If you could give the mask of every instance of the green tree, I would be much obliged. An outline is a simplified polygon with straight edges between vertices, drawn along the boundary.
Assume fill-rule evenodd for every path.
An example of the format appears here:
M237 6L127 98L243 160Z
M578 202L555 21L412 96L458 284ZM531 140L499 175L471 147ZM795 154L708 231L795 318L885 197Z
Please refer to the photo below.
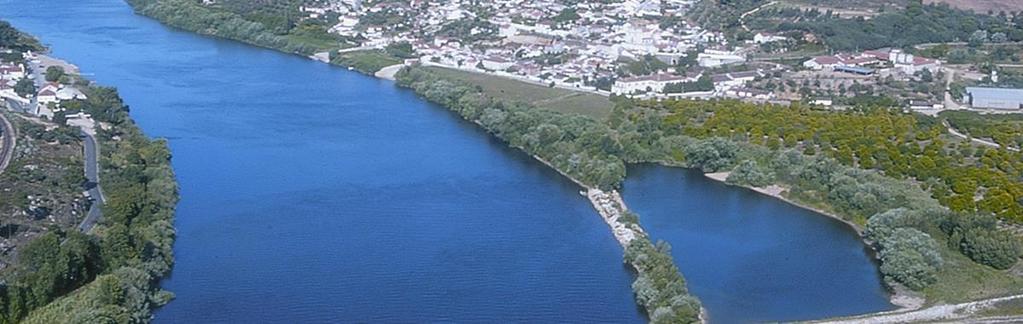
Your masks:
M63 67L57 66L51 66L46 68L45 75L45 80L49 82L57 82L65 75L65 71Z
M26 78L22 78L24 79L19 80L14 87L14 91L20 96L27 98L36 94L36 88L34 84L31 79Z

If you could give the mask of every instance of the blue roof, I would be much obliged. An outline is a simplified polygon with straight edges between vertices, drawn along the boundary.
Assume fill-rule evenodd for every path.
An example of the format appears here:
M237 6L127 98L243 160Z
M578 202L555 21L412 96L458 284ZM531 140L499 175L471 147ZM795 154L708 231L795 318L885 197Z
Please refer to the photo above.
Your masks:
M844 66L837 66L834 68L835 70L849 72L865 74L870 74L874 72L874 70L869 68L860 67L852 66L848 66L842 65Z
M1023 89L1003 88L975 87L967 87L966 90L973 98L981 98L991 100L1016 101L1023 102Z

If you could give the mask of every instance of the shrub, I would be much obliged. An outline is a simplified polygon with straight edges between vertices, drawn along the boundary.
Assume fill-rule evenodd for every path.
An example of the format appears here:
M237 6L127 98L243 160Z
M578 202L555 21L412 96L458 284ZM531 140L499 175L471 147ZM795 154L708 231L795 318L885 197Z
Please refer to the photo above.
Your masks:
M761 187L766 186L774 182L774 174L768 170L759 166L755 160L744 160L736 166L728 177L726 181L731 184L746 185L757 187Z
M943 262L937 247L937 243L927 234L912 228L897 228L889 236L880 241L881 250L880 255L882 262L881 271L887 280L891 280L901 283L914 290L919 290L935 282L937 273Z
M920 228L925 221L919 212L914 211L903 208L897 208L880 213L873 216L868 220L864 233L865 236L870 240L878 242L891 236L896 229L905 227L912 228Z
M1023 250L1020 240L1012 234L1005 231L976 228L970 230L963 235L960 245L961 252L976 262L1002 270L1011 268L1018 260Z

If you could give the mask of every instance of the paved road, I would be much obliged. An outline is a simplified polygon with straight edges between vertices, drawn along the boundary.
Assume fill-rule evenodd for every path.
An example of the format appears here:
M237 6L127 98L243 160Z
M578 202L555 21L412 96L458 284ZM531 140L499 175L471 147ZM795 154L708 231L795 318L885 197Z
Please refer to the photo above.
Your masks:
M1000 144L990 141L976 138L972 138L967 135L960 132L954 128L946 121L943 121L944 125L951 134L957 137L964 139L970 139L972 142L983 145L996 148L1003 148ZM1005 147L1007 150L1015 152L1020 152L1020 148L1010 147Z
M898 311L884 312L831 320L813 321L813 323L854 324L879 323L939 322L951 322L955 323L976 322L970 318L975 316L979 311L990 308L1000 303L1023 299L1023 294L1004 297L994 298L952 305L944 304L934 306L924 309L909 311ZM982 321L992 323L1015 322L1020 317L1014 316L1006 317L980 317L977 322Z
M78 227L83 232L89 232L102 217L102 213L101 208L105 201L99 182L98 151L97 142L93 136L81 131L83 139L85 162L85 171L86 177L90 184L88 192L93 202L88 212L86 217Z
M15 130L7 117L0 113L0 137L2 137L2 143L0 143L0 173L2 173L8 166L13 156L16 143L16 135Z

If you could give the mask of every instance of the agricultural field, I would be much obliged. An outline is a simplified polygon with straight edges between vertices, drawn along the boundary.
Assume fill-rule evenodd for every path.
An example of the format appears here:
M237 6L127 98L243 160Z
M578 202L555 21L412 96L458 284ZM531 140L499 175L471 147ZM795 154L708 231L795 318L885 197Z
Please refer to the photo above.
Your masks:
M816 9L823 12L830 11L842 17L848 18L861 16L869 18L877 15L886 10L896 10L904 8L907 1L903 0L888 1L884 0L853 0L849 1L835 0L781 0L778 4L799 8L805 10Z
M1023 1L1015 0L923 0L924 4L941 3L945 3L956 8L968 10L972 10L978 13L986 13L990 11L996 14L1001 11L1010 12L1019 11L1023 11Z
M606 97L600 95L548 87L515 80L492 75L487 75L437 67L427 67L432 71L442 76L464 81L481 87L487 94L496 98L514 101L518 101L533 105L539 108L565 113L579 114L601 119L607 118L614 104Z

